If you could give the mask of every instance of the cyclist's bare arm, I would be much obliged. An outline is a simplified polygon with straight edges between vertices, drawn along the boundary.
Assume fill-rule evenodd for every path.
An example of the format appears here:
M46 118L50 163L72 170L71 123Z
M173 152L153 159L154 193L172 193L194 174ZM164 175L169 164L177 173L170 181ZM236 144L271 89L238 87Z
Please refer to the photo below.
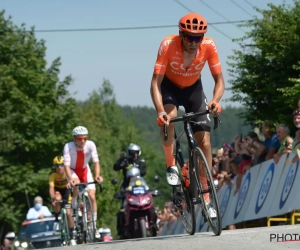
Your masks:
M66 174L66 175L68 179L68 181L72 180L71 169L70 171L70 166L66 165L64 167Z
M222 72L217 74L212 74L212 76L215 82L215 85L213 95L213 100L217 102L219 102L222 97L224 93L225 87L224 78Z
M70 166L66 165L64 167L66 174L66 175L68 179L68 181L67 188L71 188L75 183L76 185L75 181L72 180L71 169L70 171Z
M52 200L53 199L55 198L55 190L53 186L49 186L49 194Z
M64 149L64 160L65 162L64 167L66 175L67 178L69 183L72 181L72 177L70 167L71 161L71 157L69 153L69 149L68 144L65 144ZM68 188L70 188L69 184L68 183Z
M164 112L164 108L162 100L161 88L161 84L164 77L164 75L158 74L153 74L152 80L151 82L151 86L150 90L153 103L156 109L157 113Z
M51 199L55 198L55 192L54 185L55 181L53 176L52 173L49 177L49 194L51 198Z
M98 162L94 162L94 165L95 177L99 177L100 175L101 170L100 165L100 163Z

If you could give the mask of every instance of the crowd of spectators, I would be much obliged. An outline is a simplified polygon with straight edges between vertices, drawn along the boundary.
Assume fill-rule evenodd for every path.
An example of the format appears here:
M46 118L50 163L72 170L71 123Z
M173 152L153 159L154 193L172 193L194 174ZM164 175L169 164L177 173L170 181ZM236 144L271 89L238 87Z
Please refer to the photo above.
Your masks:
M294 120L294 124L298 130L295 136L290 134L290 128L285 124L279 124L275 126L273 122L269 121L264 121L261 125L253 131L249 131L246 135L235 135L231 143L224 143L221 147L217 148L216 152L213 156L212 163L212 174L216 188L219 191L224 184L233 185L234 178L236 177L236 187L233 191L236 196L240 189L243 176L251 168L257 166L261 163L268 160L273 159L275 164L279 162L281 156L291 152L293 143L300 140L300 99L299 99L297 108L293 113L292 119ZM178 213L171 202L166 202L164 210L158 210L158 225L159 233L165 223L168 223L167 229L171 226L178 217ZM235 229L244 227L242 222L236 225L230 225L227 229ZM266 226L266 218L259 219L260 226ZM300 159L295 156L291 163L292 163Z

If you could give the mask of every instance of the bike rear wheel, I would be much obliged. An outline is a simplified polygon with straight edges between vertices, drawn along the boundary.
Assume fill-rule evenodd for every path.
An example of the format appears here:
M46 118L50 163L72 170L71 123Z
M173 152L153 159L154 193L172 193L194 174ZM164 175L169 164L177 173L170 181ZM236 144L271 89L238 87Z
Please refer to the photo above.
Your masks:
M190 166L195 170L195 179L197 190L198 199L200 199L200 203L202 208L203 215L204 213L205 218L209 223L212 230L215 235L220 235L222 231L222 223L220 213L219 203L217 194L213 179L212 177L210 168L204 155L202 151L199 147L195 147L192 151ZM213 209L214 213L210 210ZM200 177L202 177L202 182L200 178Z
M91 243L95 242L95 232L96 228L94 218L94 214L91 201L89 197L89 196L84 195L84 199L83 218L83 231L84 239L85 243Z
M196 217L195 212L194 205L192 201L192 198L188 189L185 185L185 181L182 175L181 168L182 167L177 164L180 180L181 178L181 186L179 186L173 187L173 202L179 211L180 216L183 224L187 233L191 235L195 235L196 223Z

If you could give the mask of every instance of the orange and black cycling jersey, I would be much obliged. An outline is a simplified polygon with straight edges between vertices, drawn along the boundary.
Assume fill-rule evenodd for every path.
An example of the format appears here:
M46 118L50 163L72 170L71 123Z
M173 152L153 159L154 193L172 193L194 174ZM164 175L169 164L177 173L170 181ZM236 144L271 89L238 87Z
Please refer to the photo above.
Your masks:
M54 187L56 189L66 189L67 187L68 180L67 182L66 174L64 172L63 175L59 175L57 172L53 172L49 177L49 186Z
M222 72L221 66L218 55L217 49L214 40L208 37L205 37L200 45L195 58L190 66L186 69L184 68L183 61L183 54L182 49L181 38L177 35L172 35L167 37L161 42L156 61L154 69L154 74L165 75L168 79L179 87L182 88L188 87L194 84L199 78L202 70L207 60L212 75L213 74L217 74Z

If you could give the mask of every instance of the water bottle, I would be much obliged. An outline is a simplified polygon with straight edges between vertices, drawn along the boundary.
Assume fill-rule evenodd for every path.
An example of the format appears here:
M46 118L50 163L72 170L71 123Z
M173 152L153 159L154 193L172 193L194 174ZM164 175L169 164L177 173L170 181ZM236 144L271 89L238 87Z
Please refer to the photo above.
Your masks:
M78 212L78 214L80 217L83 216L83 210L84 206L82 200L79 204L79 208L80 208Z
M190 162L186 162L182 168L182 174L184 178L185 186L185 187L189 187L190 183L190 178L188 169L189 163Z

